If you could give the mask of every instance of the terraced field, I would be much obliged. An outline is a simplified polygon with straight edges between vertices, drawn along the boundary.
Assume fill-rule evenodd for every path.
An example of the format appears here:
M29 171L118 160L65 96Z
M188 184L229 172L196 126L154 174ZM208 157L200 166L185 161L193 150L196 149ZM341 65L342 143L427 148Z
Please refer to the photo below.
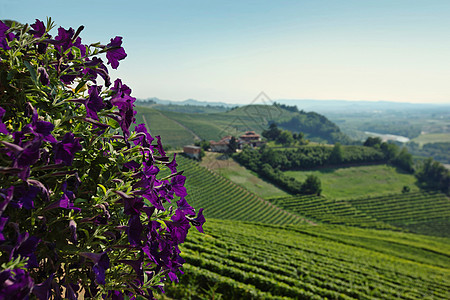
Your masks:
M375 197L361 197L350 199L340 200L336 200L315 196L295 196L273 199L272 202L285 209L314 220L318 222L333 224L339 224L369 228L390 229L401 228L423 234L429 234L441 236L450 237L450 199L442 193L413 192L411 193L401 193L386 195Z
M308 225L280 226L246 223L234 221L209 219L205 225L205 234L191 233L182 248L182 255L187 261L184 268L185 274L181 278L182 284L167 287L167 295L176 299L350 299L450 299L450 244L448 239L429 237L398 232L361 229L351 227L326 225L312 226Z
M181 148L185 145L194 144L195 136L188 130L178 123L171 119L166 116L160 112L154 109L146 107L138 107L139 112L136 116L136 124L145 123L153 136L160 135L162 139L163 145L171 145L172 147Z
M320 196L289 196L291 197L277 198L271 200L273 203L285 209L296 213L305 217L319 222L331 224L338 224L350 226L356 226L364 228L395 229L395 227L381 221L358 209L351 204L345 201L328 199Z
M413 192L415 193L395 194L369 198L361 197L347 200L351 205L360 210L379 220L392 225L408 229L414 232L450 237L450 198L441 193L433 192L429 193L425 192Z
M177 155L178 170L184 170L184 174L187 178L186 183L188 194L187 200L193 206L197 208L205 207L204 216L222 219L238 220L274 224L295 224L303 222L302 218L296 214L288 212L244 189L221 176L201 166L196 162L181 155Z

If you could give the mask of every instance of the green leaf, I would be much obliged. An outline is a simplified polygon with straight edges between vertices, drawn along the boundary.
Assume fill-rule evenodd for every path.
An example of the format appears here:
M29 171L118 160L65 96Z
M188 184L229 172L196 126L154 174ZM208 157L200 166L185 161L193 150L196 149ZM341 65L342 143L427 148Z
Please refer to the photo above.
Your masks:
M24 63L25 65L29 71L32 79L35 84L37 81L37 75L36 71L32 65L27 61L24 60Z
M85 80L84 80L80 82L76 87L74 91L76 93L77 93L84 87L85 87L87 81Z

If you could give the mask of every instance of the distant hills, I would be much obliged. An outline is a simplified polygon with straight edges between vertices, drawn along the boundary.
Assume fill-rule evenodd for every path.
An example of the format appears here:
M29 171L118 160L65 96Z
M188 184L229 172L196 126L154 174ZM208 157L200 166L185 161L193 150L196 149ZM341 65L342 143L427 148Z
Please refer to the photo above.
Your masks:
M138 106L137 123L146 123L150 131L161 135L165 143L174 147L179 147L200 140L218 140L227 135L238 136L249 130L259 133L267 129L271 122L275 122L282 128L295 132L304 132L307 139L319 142L330 143L340 142L344 144L349 141L348 137L340 131L339 127L324 116L316 113L285 109L275 105L250 105L232 108L224 112L202 113L194 113L189 109L183 110L183 106L179 106L180 110L174 111L165 110L160 105Z
M214 102L200 101L193 99L188 99L181 101L177 101L160 99L155 97L151 97L153 98L141 99L137 99L138 104L139 106L139 103L153 102L157 104L170 105L170 104L177 105L182 105L203 106L222 106L231 108L232 107L238 106L240 105L221 102Z
M293 105L297 106L299 110L319 112L320 113L331 112L335 113L346 112L372 112L376 111L380 112L387 111L410 111L419 110L438 111L444 109L450 109L450 98L448 103L407 103L387 101L371 101L331 100L297 99L278 99L273 102L275 102L292 106ZM154 98L138 99L138 103L141 102L152 101L158 104L163 104L203 106L220 106L229 107L244 106L251 103L228 103L221 101L216 101L212 102L206 101L201 101L193 99L188 99L181 101L166 100L153 97Z
M407 103L384 101L360 101L338 100L312 100L304 99L300 100L296 99L281 99L276 101L276 102L288 105L295 105L300 109L307 111L313 111L321 113L340 113L344 112L348 113L365 112L375 112L398 111L414 111L419 110L438 111L444 109L450 109L450 98L448 103Z

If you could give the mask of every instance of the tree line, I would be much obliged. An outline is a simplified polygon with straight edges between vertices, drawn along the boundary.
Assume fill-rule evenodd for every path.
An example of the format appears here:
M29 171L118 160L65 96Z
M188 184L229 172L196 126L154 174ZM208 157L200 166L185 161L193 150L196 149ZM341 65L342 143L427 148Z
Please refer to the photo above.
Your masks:
M315 194L320 195L321 191L322 191L320 179L314 175L309 175L303 183L289 176L285 175L279 167L274 167L270 164L273 163L273 159L281 158L281 156L276 155L275 151L267 147L262 147L267 151L260 151L247 147L245 147L241 152L233 155L233 157L238 163L257 173L262 177L268 180L288 192L294 194Z

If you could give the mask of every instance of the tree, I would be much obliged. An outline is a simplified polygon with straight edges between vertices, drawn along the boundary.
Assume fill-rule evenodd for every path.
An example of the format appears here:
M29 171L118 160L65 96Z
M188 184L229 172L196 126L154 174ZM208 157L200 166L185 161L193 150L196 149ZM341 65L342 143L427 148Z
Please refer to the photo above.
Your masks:
M342 148L340 143L336 143L334 146L329 158L329 162L332 164L338 164L342 163L343 154L342 153Z
M394 159L392 163L396 166L406 171L411 173L414 171L413 166L413 160L412 155L408 152L406 148L404 146L400 152Z
M286 147L291 145L294 141L294 139L291 132L287 130L283 130L276 140L276 144L277 143L281 144Z
M380 148L381 150L384 154L386 161L391 162L396 158L399 152L399 148L396 144L383 142L382 144L381 142Z
M305 181L302 185L302 186L301 190L302 194L315 194L319 196L320 196L322 190L321 186L321 182L320 179L315 175L311 174L309 175L308 175Z
M271 123L268 130L264 130L261 135L269 140L276 140L281 133L281 130L278 128L276 123Z
M382 141L381 138L377 137L368 137L364 143L363 145L369 147L375 147L381 145Z
M231 153L235 153L238 148L238 143L235 137L233 136L232 136L229 143L228 147L228 151L227 152Z
M210 147L210 142L205 140L203 140L195 142L195 145L200 147L205 151L207 151Z
M433 160L432 158L428 158L418 165L415 175L421 185L426 188L431 189L436 189L440 190L445 193L449 194L450 182L450 171L438 162Z

